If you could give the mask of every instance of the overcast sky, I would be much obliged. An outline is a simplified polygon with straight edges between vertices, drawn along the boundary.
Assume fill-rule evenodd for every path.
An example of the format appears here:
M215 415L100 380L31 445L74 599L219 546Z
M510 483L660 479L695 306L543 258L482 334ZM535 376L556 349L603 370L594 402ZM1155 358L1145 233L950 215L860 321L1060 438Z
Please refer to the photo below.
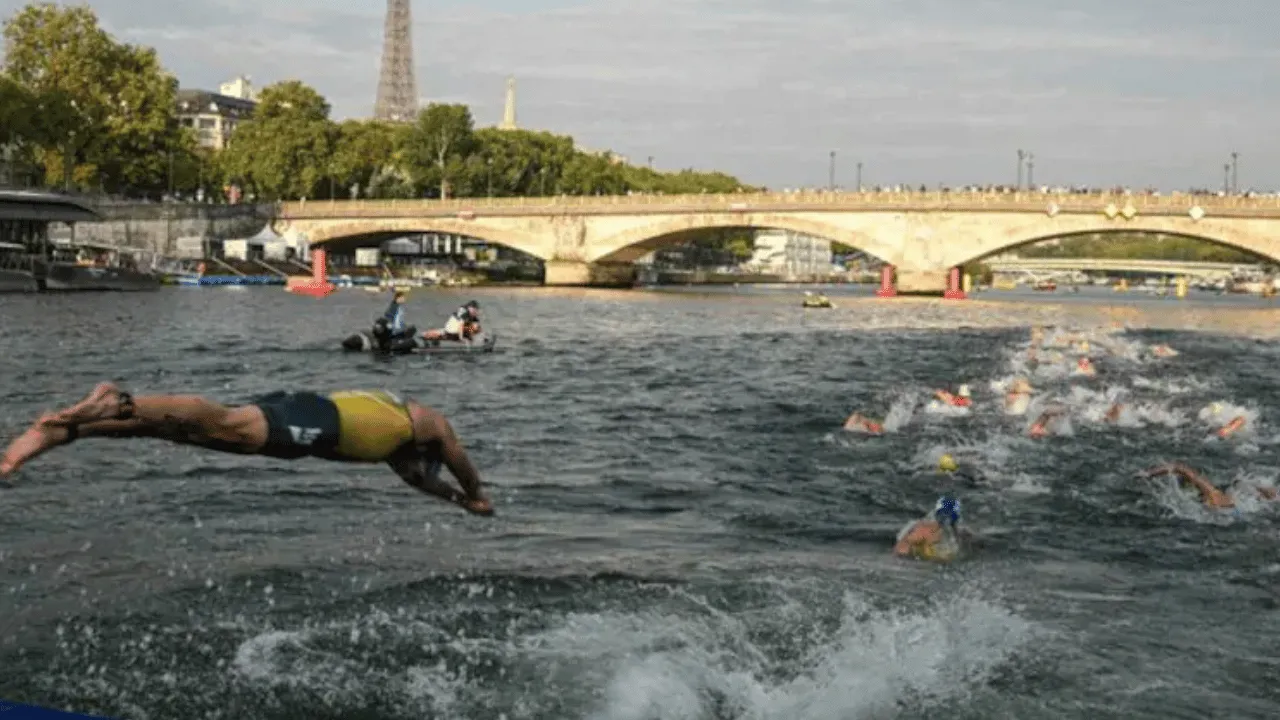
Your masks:
M1230 151L1240 152L1240 187L1280 187L1280 44L1274 43L1280 5L1274 0L716 0L415 0L414 13L417 84L422 101L467 102L482 126L500 120L506 75L517 76L519 124L573 135L583 146L613 149L642 164L652 155L656 167L720 169L771 187L827 184L829 151L837 151L837 183L853 185L856 161L864 162L864 183L1013 183L1019 147L1034 152L1036 183L1061 183L1220 187ZM373 111L385 0L97 0L91 3L109 30L127 41L154 45L185 86L211 89L242 72L260 85L291 78L303 79L329 98L336 118L368 116ZM22 3L0 0L6 17Z

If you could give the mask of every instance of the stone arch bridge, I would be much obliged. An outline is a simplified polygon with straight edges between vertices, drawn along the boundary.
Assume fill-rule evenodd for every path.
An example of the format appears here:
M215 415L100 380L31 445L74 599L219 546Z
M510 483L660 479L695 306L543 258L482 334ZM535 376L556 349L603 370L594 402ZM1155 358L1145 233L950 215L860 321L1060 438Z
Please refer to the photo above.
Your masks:
M913 193L849 193L815 192L672 196L650 195L485 199L357 201L303 201L282 203L273 224L279 234L298 234L315 250L343 250L378 244L391 237L418 232L456 233L518 250L545 261L547 285L627 284L634 275L633 260L706 228L773 228L817 235L857 248L887 263L881 295L902 291L960 296L958 266L1016 247L1054 237L1091 233L1144 232L1195 237L1231 246L1280 262L1280 197L1167 195L927 192Z

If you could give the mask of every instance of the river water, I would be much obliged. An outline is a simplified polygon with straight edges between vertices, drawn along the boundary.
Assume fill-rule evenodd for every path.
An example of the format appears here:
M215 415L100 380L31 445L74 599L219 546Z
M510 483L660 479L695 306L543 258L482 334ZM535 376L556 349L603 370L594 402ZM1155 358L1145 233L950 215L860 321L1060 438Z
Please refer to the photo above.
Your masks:
M414 493L381 467L220 455L151 441L87 440L35 460L0 497L0 698L126 718L376 718L662 720L692 719L795 720L945 716L952 718L1272 718L1280 716L1280 566L1277 512L1248 491L1276 480L1280 313L1263 301L1138 299L1122 306L1112 294L965 303L838 296L836 310L801 311L796 290L615 292L538 289L417 292L408 306L422 328L474 295L502 351L488 355L380 360L337 350L342 335L367 326L386 298L355 290L320 301L269 289L168 289L156 294L3 297L0 436L10 437L41 410L71 402L105 378L139 393L194 392L237 403L265 390L385 387L416 396L448 413L491 487L498 516L478 519ZM983 548L949 567L891 557L896 531L955 491ZM1051 363L1028 369L1021 358L1033 323L1077 327L1089 335L1098 378L1073 378ZM1059 397L1072 410L1070 425L1042 441L1025 437L1030 417L1005 417L995 405L1001 383L1026 370L1043 398ZM1165 483L1134 480L1134 470L1178 458L1239 491L1238 512L1210 512ZM970 383L977 403L970 415L927 411L929 391ZM1213 401L1250 418L1245 431L1227 440L1205 440ZM890 419L884 437L845 434L840 424L853 409ZM978 483L933 471L943 451L978 469ZM1135 409L1118 428L1098 420L1117 393ZM1144 348L1170 343L1181 356L1155 361Z

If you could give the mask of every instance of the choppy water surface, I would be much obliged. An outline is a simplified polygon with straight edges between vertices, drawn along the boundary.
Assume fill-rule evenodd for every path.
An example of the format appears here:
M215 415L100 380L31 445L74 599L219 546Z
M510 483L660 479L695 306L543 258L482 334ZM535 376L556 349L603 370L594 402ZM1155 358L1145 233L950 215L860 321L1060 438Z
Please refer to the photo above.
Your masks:
M694 293L475 291L505 351L488 357L404 358L388 363L338 352L337 340L381 311L384 298L352 290L320 302L266 290L176 289L153 295L2 297L0 430L8 438L41 410L76 399L100 379L116 379L137 392L197 392L235 403L267 389L387 387L416 395L449 414L491 485L499 517L474 518L415 494L383 468L225 456L148 441L88 440L35 461L1 497L0 698L135 718L515 718L812 720L934 716L958 718L1273 718L1280 714L1280 564L1276 509L1254 500L1250 487L1276 482L1279 314L1262 303L957 303L839 298L835 311L800 311L795 291ZM968 522L988 540L982 552L949 568L898 560L888 554L895 532L947 490L960 494ZM1090 334L1098 378L1075 378L1056 365L1022 364L1030 324L1076 325ZM1006 417L994 406L1003 383L1019 372L1072 409L1070 425L1040 442L1025 437L1030 417ZM1134 470L1171 459L1185 459L1240 496L1239 512L1212 513L1164 483L1135 481ZM972 385L978 406L966 416L927 412L928 391L962 382ZM1247 431L1226 441L1205 440L1212 401L1251 418ZM419 326L431 325L468 296L425 290L410 300ZM853 409L891 420L883 438L842 433L839 425ZM932 471L942 451L979 468L983 481L964 485ZM1132 407L1117 427L1099 419L1117 396ZM1168 341L1181 356L1153 361L1146 347Z

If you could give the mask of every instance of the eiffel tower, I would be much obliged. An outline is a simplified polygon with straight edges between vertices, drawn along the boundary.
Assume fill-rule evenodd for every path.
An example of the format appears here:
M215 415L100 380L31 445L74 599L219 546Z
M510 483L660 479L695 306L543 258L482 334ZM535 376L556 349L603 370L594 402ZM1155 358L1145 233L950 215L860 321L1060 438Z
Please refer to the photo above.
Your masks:
M414 73L412 31L410 0L388 0L384 30L384 41L379 81L374 110L374 119L395 122L411 122L415 120L418 110L417 90Z

